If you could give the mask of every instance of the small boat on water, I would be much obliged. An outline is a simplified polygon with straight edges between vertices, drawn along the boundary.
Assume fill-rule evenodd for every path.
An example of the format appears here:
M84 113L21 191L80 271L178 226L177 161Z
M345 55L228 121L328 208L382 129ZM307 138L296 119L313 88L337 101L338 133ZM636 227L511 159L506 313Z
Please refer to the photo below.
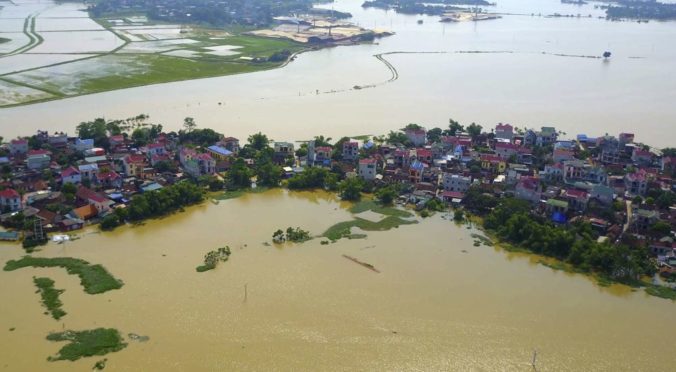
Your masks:
M423 20L422 19L418 19L420 20L417 20L417 24L420 24L418 25L423 24Z

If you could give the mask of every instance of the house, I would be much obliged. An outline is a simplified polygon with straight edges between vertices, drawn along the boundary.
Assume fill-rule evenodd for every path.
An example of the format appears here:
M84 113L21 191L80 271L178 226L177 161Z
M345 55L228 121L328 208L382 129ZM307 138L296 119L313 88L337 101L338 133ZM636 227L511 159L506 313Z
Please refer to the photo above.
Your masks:
M3 213L7 211L12 212L17 211L22 209L22 202L20 194L16 190L8 188L0 191L0 207Z
M62 184L66 184L70 183L75 184L79 184L81 181L81 175L79 171L79 170L72 166L71 166L62 171L61 171L60 175L62 183Z
M153 156L158 155L164 155L166 154L166 150L164 145L160 143L151 143L146 146L147 154L148 159L152 159Z
M81 176L81 180L84 180L95 181L97 175L99 171L98 165L95 163L91 163L93 164L85 164L78 166L78 172L79 170Z
M504 124L500 123L496 125L496 126L494 134L496 139L499 139L508 140L510 143L514 137L513 128L510 124Z
M85 221L91 219L97 216L99 212L95 206L91 204L88 204L81 207L75 208L71 213L75 218Z
M24 139L13 139L15 140L11 140L9 145L10 155L14 156L27 154L28 150L28 140Z
M72 218L66 218L62 220L57 224L57 225L61 231L67 232L68 231L72 231L76 230L81 229L84 227L84 221L80 219Z
M506 160L496 155L488 154L482 154L480 157L481 162L481 166L483 169L490 170L496 173L504 173L506 166Z
M207 152L214 160L219 161L225 161L227 160L234 155L234 152L222 146L216 145L212 145L214 146L209 146L206 150Z
M423 148L419 148L415 150L417 160L419 160L428 164L431 164L433 159L432 150Z
M565 214L568 210L568 202L562 200L551 198L546 201L545 206L547 212L551 215L556 216L557 220L561 222L561 215Z
M27 154L26 164L28 169L35 170L44 169L50 166L51 160L51 152L46 150L30 150Z
M551 181L559 181L563 180L563 170L564 168L562 163L556 163L552 165L545 165L544 171L545 172L541 173L546 180Z
M508 143L499 142L495 144L495 152L499 157L507 159L518 154L519 150L519 146L509 143Z
M57 148L63 148L68 146L68 136L66 133L60 132L56 132L52 135L49 135L47 141L50 146Z
M129 154L122 158L123 170L126 176L142 178L144 174L144 170L147 166L146 158L142 155L136 154Z
M590 197L597 200L601 203L605 205L609 205L613 203L614 197L614 189L610 187L603 185L593 185L591 190Z
M538 178L532 177L521 177L518 182L515 189L515 197L519 199L526 200L532 203L536 203L540 202L541 198L542 191L542 187Z
M601 153L599 159L602 162L608 164L620 164L620 141L613 136L607 136L609 135L602 137L601 136L598 140L597 146L601 149Z
M114 149L125 144L125 140L124 136L120 134L121 135L115 135L111 136L108 138L111 150L112 149Z
M640 170L633 173L626 174L624 178L625 192L632 196L641 195L645 195L647 188L648 183L646 171Z
M632 157L631 158L633 163L637 165L650 165L652 162L653 154L649 151L638 148L635 148L632 153Z
M114 202L103 195L83 186L80 186L77 191L76 194L77 199L82 202L94 206L98 213L107 212L114 203Z
M565 149L555 149L553 152L553 160L555 163L559 163L564 161L573 160L575 159L573 151Z
M643 233L647 232L650 227L656 223L659 219L659 214L657 211L651 210L637 209L633 214L632 223L632 227L636 232Z
M150 162L151 166L154 167L159 163L162 162L170 162L171 164L172 160L171 157L167 154L156 154L151 157Z
M538 146L546 146L553 143L557 141L557 133L555 127L541 127L541 131L536 133L536 139L535 144Z
M123 181L122 177L115 171L109 170L110 171L101 172L96 175L96 180L98 184L105 188L113 188L117 189L121 188Z
M359 161L358 172L359 176L363 178L364 180L371 181L375 179L377 170L377 163L376 159L370 158L365 159L360 159Z
M564 196L568 202L569 207L580 212L586 210L589 196L587 192L583 190L575 189L566 189L564 195Z
M318 164L326 166L330 165L332 153L332 148L327 146L322 146L314 148L314 158L311 160L313 164Z
M88 150L90 150L94 148L94 140L92 139L84 139L76 138L74 143L72 147L74 151L79 152L84 152Z
M189 148L182 148L179 154L179 158L184 171L192 177L199 177L203 175L210 175L215 173L216 169L216 161L207 153L199 154L194 150Z
M620 133L619 136L619 142L621 146L623 146L630 143L633 143L635 136L633 133Z
M596 184L606 184L608 177L605 171L602 167L597 167L583 161L575 159L575 160L563 161L563 178L566 183L572 183L580 181L590 182Z
M224 137L220 142L220 143L224 148L233 153L235 153L239 152L240 148L239 141L237 138L231 137Z
M427 142L427 133L425 129L408 129L404 131L407 138L411 142L413 146L417 147L425 145Z
M423 181L423 176L425 168L429 166L415 159L411 164L409 168L409 174L408 181L414 184L418 183Z
M278 163L282 163L286 162L286 160L290 158L294 158L295 154L294 153L294 144L287 142L274 142L273 146L274 150L273 159Z
M460 174L444 173L442 178L443 188L446 191L465 193L469 188L471 184L471 177L459 175Z
M664 172L673 172L676 167L676 156L663 156L661 160L661 170Z
M354 140L350 140L343 143L342 154L343 160L348 161L353 161L357 159L359 155L359 142Z

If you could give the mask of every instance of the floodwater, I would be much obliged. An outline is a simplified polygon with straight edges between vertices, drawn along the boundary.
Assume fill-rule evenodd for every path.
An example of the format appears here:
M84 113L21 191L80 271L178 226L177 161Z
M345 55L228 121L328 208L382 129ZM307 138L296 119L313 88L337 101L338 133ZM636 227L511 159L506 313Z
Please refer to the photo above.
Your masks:
M428 126L446 126L449 116L464 123L476 122L490 128L498 122L509 122L520 127L554 126L571 135L582 132L592 135L634 131L638 140L662 147L675 143L676 99L676 74L670 74L676 55L673 42L676 32L676 22L612 22L596 18L603 13L591 4L584 6L561 4L559 0L499 0L496 11L523 15L504 15L503 19L474 23L443 24L435 17L402 15L375 9L361 9L362 0L339 0L324 6L353 13L353 21L363 26L390 29L398 33L373 44L340 47L302 54L292 63L281 69L257 73L148 86L8 109L0 109L0 127L7 138L45 127L43 117L50 116L50 129L72 130L79 122L97 117L123 118L145 113L168 129L179 129L185 116L192 116L201 127L212 127L229 135L244 137L260 130L279 140L297 140L320 134L336 137L344 135L380 134L413 121ZM388 83L392 73L373 55L398 51L415 53L384 56L398 69L399 79ZM600 56L606 49L614 53L609 61L571 56ZM581 14L580 18L554 18L538 17L556 13ZM353 90L354 85L376 84L376 88ZM492 53L457 54L463 51L502 52Z
M536 263L538 258L472 245L471 230L437 216L387 232L368 233L368 238L320 245L320 238L300 245L264 246L278 227L299 226L317 235L336 222L350 219L350 214L330 195L322 193L291 193L275 190L214 204L208 202L171 217L111 233L89 232L81 239L61 245L51 244L35 255L54 257L77 257L103 265L126 284L122 289L99 295L86 295L75 278L58 269L23 269L11 272L0 271L0 291L5 305L0 308L0 347L3 367L8 370L88 371L101 356L73 362L46 362L61 346L43 339L51 331L107 327L151 337L145 344L130 340L128 348L108 356L108 370L151 370L172 371L211 370L496 370L531 371L532 350L537 349L537 371L668 371L673 361L674 303L619 286L601 289L584 276L554 271ZM52 276L57 288L66 288L62 298L67 315L58 322L43 314L31 276ZM232 248L232 258L209 273L194 272L206 252L227 244ZM21 256L21 249L9 244L0 246L0 263ZM375 273L342 257L343 253L373 265L382 273Z

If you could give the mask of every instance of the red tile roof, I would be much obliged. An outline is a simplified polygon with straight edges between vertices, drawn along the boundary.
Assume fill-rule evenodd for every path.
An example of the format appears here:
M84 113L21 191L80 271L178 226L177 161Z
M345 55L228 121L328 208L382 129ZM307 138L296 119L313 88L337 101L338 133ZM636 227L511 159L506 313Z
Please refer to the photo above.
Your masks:
M71 166L61 172L61 174L60 174L62 178L67 177L69 177L75 175L79 175L80 173L77 169Z
M496 125L496 131L499 130L511 130L514 128L509 124L504 124L500 123Z
M565 195L568 197L575 198L577 199L586 198L588 194L587 193L586 191L575 189L567 189Z
M9 189L0 190L0 197L6 198L7 199L16 198L20 198L20 195L16 190L7 188Z
M41 149L37 149L39 150L29 150L28 152L28 156L41 155L51 155L51 152L47 150Z
M145 163L146 159L143 155L134 154L130 154L125 157L125 162L132 164L140 164Z
M371 158L367 158L365 159L361 159L359 160L359 164L374 164L376 163L376 159Z
M79 189L78 187L77 194L76 192L77 197L83 200L91 200L100 203L105 202L107 199L99 194L90 189L83 186L82 185Z

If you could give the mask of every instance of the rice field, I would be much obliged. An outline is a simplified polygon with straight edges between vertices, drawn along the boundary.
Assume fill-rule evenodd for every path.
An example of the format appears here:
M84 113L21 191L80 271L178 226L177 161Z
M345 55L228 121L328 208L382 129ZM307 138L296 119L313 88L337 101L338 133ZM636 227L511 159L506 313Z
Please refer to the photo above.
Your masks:
M192 28L176 25L152 25L145 17L133 16L118 19L96 20L89 18L81 3L54 3L48 0L37 2L13 2L0 9L0 36L9 40L0 44L0 89L0 107L151 84L265 70L279 66L281 62L273 63L265 62L271 55L282 50L298 51L304 48L299 44L282 40L274 40L243 35L233 35L223 30Z

